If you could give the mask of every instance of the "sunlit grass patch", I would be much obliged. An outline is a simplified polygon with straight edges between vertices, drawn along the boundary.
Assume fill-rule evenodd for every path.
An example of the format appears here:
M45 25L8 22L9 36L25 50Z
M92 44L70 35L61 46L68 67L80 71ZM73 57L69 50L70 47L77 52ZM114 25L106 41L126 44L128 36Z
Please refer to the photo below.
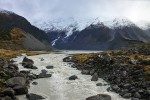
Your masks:
M75 54L71 57L74 57L72 58L80 62L81 63L85 62L87 60L95 54Z
M41 54L41 52L32 51L22 50L10 50L0 49L0 58L5 59L3 60L7 60L17 56L23 53L27 54L28 56L37 55Z

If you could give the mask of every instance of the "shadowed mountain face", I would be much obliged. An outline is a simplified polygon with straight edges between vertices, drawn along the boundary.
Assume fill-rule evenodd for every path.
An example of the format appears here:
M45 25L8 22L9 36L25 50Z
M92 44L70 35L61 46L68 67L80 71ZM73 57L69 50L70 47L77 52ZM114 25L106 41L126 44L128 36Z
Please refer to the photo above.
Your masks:
M9 44L6 42L12 43L11 48L5 48L8 49L14 48L17 49L21 49L23 48L28 49L32 49L30 48L28 48L27 44L24 48L24 43L27 43L27 41L23 41L27 39L24 38L28 38L29 35L25 35L28 34L32 35L30 37L32 36L32 40L35 40L33 41L28 42L28 45L30 45L30 47L32 47L32 44L37 45L36 48L32 48L33 51L34 50L39 50L41 49L42 51L42 48L38 48L38 43L40 42L43 46L42 45L43 49L43 50L47 48L46 45L47 42L48 44L48 39L47 34L43 31L39 29L34 26L33 26L23 17L16 14L12 12L6 11L0 11L0 41L3 41L3 43L1 43L1 48L3 48L5 44ZM20 36L19 38L18 35L21 36L18 34L22 34L21 38ZM18 44L14 45L15 43L12 42L17 41L16 43ZM37 44L35 43L36 41L37 43ZM15 37L17 38L12 38ZM14 34L11 34L12 33Z
M146 31L145 29L145 33L150 36L150 29L149 27Z
M73 35L68 36L64 33L66 33L66 30L49 31L47 32L49 36L49 40L55 48L59 49L63 49L80 50L101 50L114 49L118 49L130 47L134 44L138 43L149 42L150 42L150 36L147 34L141 29L134 24L127 25L123 26L123 25L120 26L118 25L111 28L107 26L102 23L98 23L96 24L91 24L84 29L80 31L74 30L72 34Z

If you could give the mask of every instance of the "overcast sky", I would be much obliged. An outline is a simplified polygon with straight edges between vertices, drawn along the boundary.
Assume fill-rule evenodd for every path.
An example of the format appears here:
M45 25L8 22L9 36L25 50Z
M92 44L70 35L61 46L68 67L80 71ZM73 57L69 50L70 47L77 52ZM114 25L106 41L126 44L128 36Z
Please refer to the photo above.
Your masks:
M26 18L31 22L33 23L35 21L39 20L44 20L51 19L51 20L59 18L67 18L71 17L76 18L91 18L101 17L105 18L109 17L110 18L122 16L126 17L133 21L133 22L148 21L150 22L150 0L0 0L0 8L7 10L12 11Z

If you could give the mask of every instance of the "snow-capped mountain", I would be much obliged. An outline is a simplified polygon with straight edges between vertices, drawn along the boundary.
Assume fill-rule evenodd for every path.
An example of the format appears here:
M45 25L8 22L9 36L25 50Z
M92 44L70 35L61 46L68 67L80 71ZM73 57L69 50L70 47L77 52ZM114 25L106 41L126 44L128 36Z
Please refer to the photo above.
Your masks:
M112 28L116 28L121 27L119 28L124 27L129 26L127 27L133 26L137 26L135 24L128 19L126 18L116 18L112 21L109 21L106 25L111 28L114 29Z
M41 28L46 31L49 36L49 39L53 47L60 49L91 49L95 50L104 49L115 49L125 47L133 43L140 42L149 42L150 40L150 36L147 35L144 30L143 30L137 25L130 21L129 19L125 18L116 18L112 20L107 20L103 21L99 18L79 20L77 22L76 20L72 18L73 19L64 20L62 19L58 21L52 21L48 22L48 24L45 23L43 28L42 24L39 25L39 28Z
M68 18L70 19L59 19L51 21L42 21L34 22L34 26L35 25L40 28L47 31L49 28L49 30L54 29L64 29L68 27L69 26L74 25L79 29L77 30L81 30L85 28L91 24L95 25L94 24L102 23L107 26L111 28L123 26L127 26L136 25L128 19L126 18L117 18L110 20L111 19L107 20L104 21L99 18L83 19L78 19L76 20L72 18Z
M112 29L120 27L120 28L126 26L135 26L135 24L128 19L126 18L116 18L112 20L107 20L103 21L99 18L83 19L78 19L76 20L72 18L67 18L69 19L59 19L51 21L42 21L34 22L34 25L41 29L42 29L47 32L53 30L67 30L65 31L69 33L66 33L67 36L71 35L73 30L75 29L79 31L80 31L91 25L91 24L94 25L98 26L99 25L104 25Z
M5 14L10 15L11 14L15 14L15 13L10 11L4 10L0 8L0 12L1 14Z

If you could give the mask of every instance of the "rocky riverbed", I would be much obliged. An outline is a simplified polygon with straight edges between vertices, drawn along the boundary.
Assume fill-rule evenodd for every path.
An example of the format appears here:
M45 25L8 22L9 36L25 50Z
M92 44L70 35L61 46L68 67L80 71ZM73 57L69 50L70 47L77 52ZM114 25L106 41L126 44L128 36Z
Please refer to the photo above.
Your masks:
M26 78L28 82L27 83L28 93L22 95L14 94L18 96L15 96L20 100L40 100L38 99L47 100L87 100L92 100L90 96L97 96L107 100L126 100L122 98L117 94L113 92L108 92L107 89L110 85L105 81L99 77L98 81L91 81L91 76L89 75L83 75L80 71L75 68L70 67L72 64L67 63L69 62L63 62L63 59L71 54L82 53L95 53L91 51L90 52L82 51L64 51L64 52L45 54L33 56L29 56L23 55L13 59L15 61L14 64L17 64L18 68L18 72L26 73L27 77ZM9 99L12 100L14 99Z
M42 69L40 74L34 74L29 71L31 70L19 70L18 64L16 64L14 60L5 60L1 59L0 62L0 93L0 100L18 100L17 95L26 95L26 99L27 98L30 100L37 100L45 97L31 93L28 94L28 90L30 82L35 79L43 78L47 78L52 76L51 74L47 74L47 71ZM22 61L20 63L24 68L33 70L38 69L38 68L33 65L34 63L34 61L25 57L24 57Z
M144 47L140 47L140 48L125 50L111 51L107 51L99 53L82 54L78 54L72 55L63 59L64 62L71 62L73 63L72 67L82 71L80 72L85 75L91 75L92 77L90 81L97 81L99 77L103 79L110 84L110 88L109 86L107 89L108 92L112 91L117 93L124 98L127 98L133 100L150 100L150 52L149 48ZM90 98L86 100L98 100L95 98L101 98L101 96L97 96L99 95L91 97ZM103 86L103 84L102 83L98 83L97 86ZM97 99L100 100L102 99Z
M15 58L10 61L5 61L1 60L1 68L2 68L0 76L1 76L1 80L0 85L1 85L0 100L43 100L103 100L124 100L128 99L137 100L149 100L149 66L149 57L147 53L142 55L136 54L137 55L132 55L135 50L131 50L127 52L107 52L103 53L96 51L66 51L54 53L37 55L35 56L28 56L24 54ZM126 55L128 52L128 58ZM141 67L145 65L147 67Z

